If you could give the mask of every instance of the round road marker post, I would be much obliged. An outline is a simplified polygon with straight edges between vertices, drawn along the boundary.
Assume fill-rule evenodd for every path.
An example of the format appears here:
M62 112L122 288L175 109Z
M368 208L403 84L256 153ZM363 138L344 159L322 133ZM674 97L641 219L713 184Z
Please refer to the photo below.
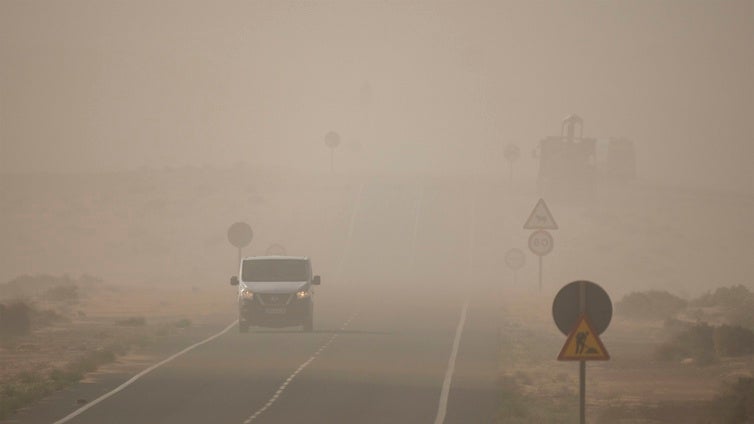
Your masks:
M334 173L334 154L335 150L339 145L341 141L341 137L338 133L334 131L329 131L325 136L324 140L326 145L331 151L331 162L330 160L331 168L331 173Z
M553 318L559 330L568 336L557 360L565 361L579 361L580 424L585 424L586 364L586 360L609 360L610 356L599 337L609 325L612 315L612 303L608 294L598 285L590 281L580 280L568 284L559 291L554 299L552 308Z
M506 252L504 260L509 269L511 269L513 274L513 284L516 284L517 280L517 270L522 268L525 264L526 260L526 256L522 250L516 248L512 248Z
M543 271L542 270L542 258L553 250L554 242L552 235L547 230L539 230L534 232L530 235L528 244L531 251L539 257L539 290L542 290Z
M249 244L253 238L253 232L250 226L244 222L236 222L230 226L227 232L228 241L238 249L238 264L239 266L242 258L242 249L249 245Z

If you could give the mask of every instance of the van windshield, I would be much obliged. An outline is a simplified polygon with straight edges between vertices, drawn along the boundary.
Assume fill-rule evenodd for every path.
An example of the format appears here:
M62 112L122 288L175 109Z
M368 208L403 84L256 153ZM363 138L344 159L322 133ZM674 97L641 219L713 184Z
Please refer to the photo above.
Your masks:
M285 282L304 281L308 280L308 269L306 260L294 259L276 259L272 260L247 260L243 262L242 275L242 280L249 282Z

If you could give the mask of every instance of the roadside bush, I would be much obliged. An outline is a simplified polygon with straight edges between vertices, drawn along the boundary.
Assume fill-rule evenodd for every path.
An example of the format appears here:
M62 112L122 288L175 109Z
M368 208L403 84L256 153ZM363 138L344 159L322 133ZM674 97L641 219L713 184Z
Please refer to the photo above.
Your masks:
M714 308L722 319L728 324L747 328L754 329L754 294L746 287L742 285L727 287L720 287L713 292L709 292L689 302L690 305L701 308Z
M697 364L702 365L711 363L715 356L715 345L714 336L715 328L706 323L699 323L690 327L689 329L678 334L670 341L658 346L655 352L655 356L659 359L668 361L689 358L693 358Z
M734 424L749 423L754 420L754 378L748 377L741 377L735 382L726 384L723 389L723 393L718 399L718 409L724 424Z
M754 354L754 332L746 328L739 326L722 325L717 327L704 323L698 323L684 330L679 332L668 342L664 343L657 347L655 355L658 359L667 361L693 358L697 364L704 365L713 362L716 358Z
M5 381L0 387L0 419L3 419L20 408L41 398L51 393L53 389L42 375L32 372L24 372L17 376L11 381Z
M31 319L33 328L45 327L53 324L57 322L69 322L70 319L54 310L50 309L46 309L40 310L32 308L32 317Z
M123 354L128 350L125 346L118 344L114 344L91 351L61 368L55 368L47 374L36 372L23 372L4 381L0 386L0 421L19 409L36 401L58 390L79 382L86 373L94 371L101 366L114 361L117 355Z
M54 301L60 298L65 301L75 301L79 299L81 294L79 288L91 289L102 285L102 279L85 274L81 275L78 279L73 278L68 275L57 276L42 274L40 275L22 275L0 285L0 298L23 298L40 296L46 300L50 300Z
M25 335L29 333L31 329L31 322L32 308L26 303L22 301L17 301L9 304L0 304L0 336L8 337Z
M754 330L754 298L744 300L740 305L724 311L723 315L726 322L732 325L737 325Z
M691 301L692 306L707 307L712 307L735 308L745 306L754 302L754 294L749 289L742 285L727 287L720 287L713 292L709 292Z
M72 304L78 303L80 295L78 287L75 285L60 285L49 289L43 293L42 298L49 301Z
M188 318L184 318L179 320L174 323L175 327L180 328L187 328L191 326L192 324L191 320L187 319Z
M722 357L739 356L746 355L754 353L754 332L748 329L738 326L722 325L714 329L714 338L715 350L718 356Z
M616 303L616 314L620 315L633 319L664 320L675 316L686 307L687 303L685 300L673 295L666 291L647 291L645 292L633 292L623 297L620 301Z
M115 325L122 326L130 326L134 327L141 326L145 326L146 324L146 319L143 317L130 317L120 320L116 321Z
M15 278L0 286L0 297L20 297L35 296L55 286L69 286L74 284L74 280L69 275L64 275L59 277L50 275L43 274L41 275L23 275Z

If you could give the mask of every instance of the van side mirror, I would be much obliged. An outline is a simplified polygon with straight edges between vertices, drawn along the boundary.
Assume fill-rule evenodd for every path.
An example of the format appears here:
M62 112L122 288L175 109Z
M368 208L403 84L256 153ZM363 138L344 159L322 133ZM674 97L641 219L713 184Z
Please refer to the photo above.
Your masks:
M321 283L321 279L319 275L315 275L312 280L312 284L315 285L320 285Z
M230 279L230 284L231 286L235 286L239 285L239 281L237 276L232 276Z

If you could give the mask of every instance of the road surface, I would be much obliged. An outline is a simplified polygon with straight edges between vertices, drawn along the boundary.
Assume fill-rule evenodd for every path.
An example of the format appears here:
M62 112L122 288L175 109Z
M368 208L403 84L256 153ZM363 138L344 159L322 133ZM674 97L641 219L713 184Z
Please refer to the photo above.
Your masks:
M494 423L499 395L495 384L498 368L497 326L501 312L500 300L492 295L501 278L495 256L504 251L503 211L494 209L488 195L457 185L370 181L355 192L347 238L337 271L318 290L316 300L315 333L302 333L297 329L254 329L248 334L239 334L229 314L227 332L222 324L208 329L203 336L174 349L173 353L192 347L172 358L166 353L164 363L128 383L135 373L112 373L63 391L15 417L15 422L28 423L292 423ZM76 399L87 399L87 405L76 404Z

